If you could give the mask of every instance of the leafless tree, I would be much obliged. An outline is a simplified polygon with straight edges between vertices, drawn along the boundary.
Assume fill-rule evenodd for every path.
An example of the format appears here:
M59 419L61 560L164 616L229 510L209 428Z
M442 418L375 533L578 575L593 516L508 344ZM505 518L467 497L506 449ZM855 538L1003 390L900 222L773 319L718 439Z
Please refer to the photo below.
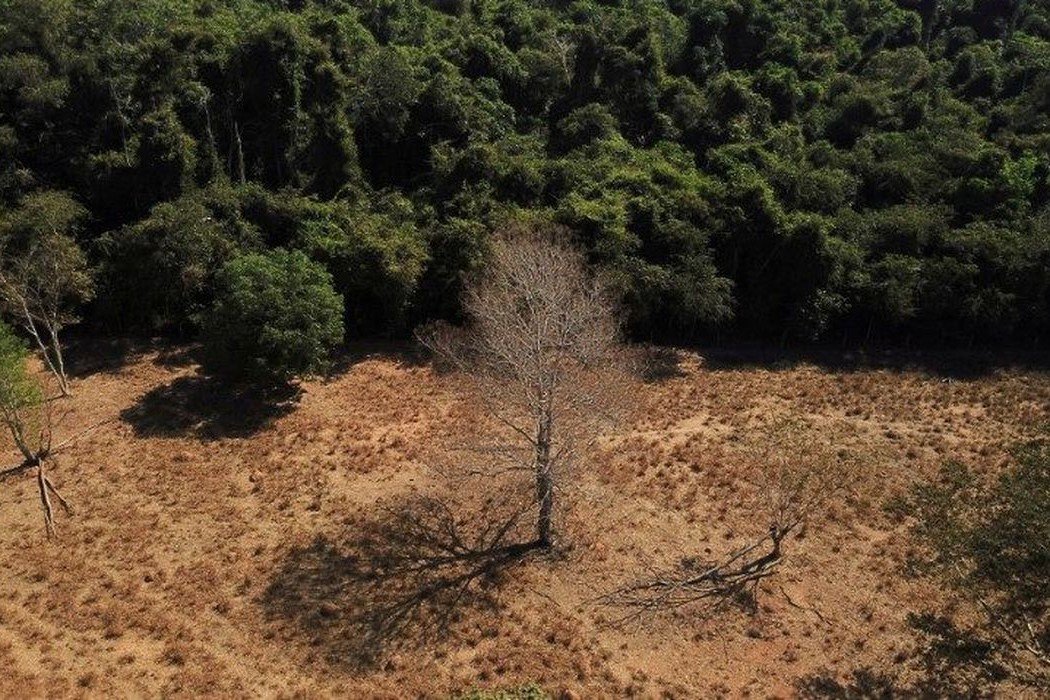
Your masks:
M466 285L463 305L469 322L461 329L444 325L430 326L419 333L420 340L462 376L494 431L471 425L465 440L480 466L473 471L491 474L525 474L530 480L537 514L536 545L547 549L554 541L556 497L571 483L571 472L606 423L614 420L623 406L627 383L615 305L601 282L589 273L583 253L571 243L570 233L561 227L516 225L499 232L494 238L484 271Z
M784 545L789 538L804 529L809 518L843 491L848 477L858 466L854 455L821 442L799 421L782 419L775 421L754 436L745 451L756 468L754 509L757 517L766 519L768 529L749 543L715 561L686 556L671 570L655 571L602 597L600 603L625 610L621 622L646 614L653 614L694 605L708 614L743 600L753 600L758 584L776 573L785 557Z
M0 299L6 312L17 321L38 347L48 368L54 374L61 396L69 396L71 392L60 341L60 333L65 326L77 320L70 308L91 298L92 283L84 254L66 231L85 213L77 203L61 193L40 193L27 198L20 208L0 221Z

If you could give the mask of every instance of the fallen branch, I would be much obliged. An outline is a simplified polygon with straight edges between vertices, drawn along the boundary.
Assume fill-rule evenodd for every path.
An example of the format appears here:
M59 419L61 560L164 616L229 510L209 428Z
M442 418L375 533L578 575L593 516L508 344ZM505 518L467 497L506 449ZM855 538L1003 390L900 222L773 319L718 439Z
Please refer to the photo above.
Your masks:
M49 449L49 454L54 455L71 446L81 439L97 430L107 423L112 422L112 419L105 419L96 423L55 445Z
M815 614L820 620L826 624L830 624L820 611L814 607L810 607L804 606L794 601L784 588L783 586L779 586L781 592L788 604L797 609Z
M708 605L708 610L718 609L739 599L741 595L755 588L764 579L774 574L782 560L782 543L801 521L797 519L785 527L772 526L767 534L753 543L731 553L720 561L704 563L701 567L687 560L675 570L625 586L598 599L607 606L621 608L629 612L617 621L621 623L645 614L671 610L694 604ZM768 542L768 551L762 550Z
M12 477L27 473L33 469L37 470L36 478L38 491L44 514L46 532L49 538L57 534L54 522L54 510L51 499L53 494L67 513L72 515L72 508L55 486L48 475L46 469L47 462L52 456L50 452L43 450L42 451L25 459L21 464L0 471L0 482Z
M0 482L26 473L36 469L37 487L44 515L46 532L49 538L57 535L54 519L54 508L51 498L54 497L65 512L72 517L74 511L70 504L54 484L47 472L48 461L53 461L56 454L69 447L86 435L96 430L109 421L101 421L54 446L41 448L35 453L22 450L26 455L20 464L0 470Z

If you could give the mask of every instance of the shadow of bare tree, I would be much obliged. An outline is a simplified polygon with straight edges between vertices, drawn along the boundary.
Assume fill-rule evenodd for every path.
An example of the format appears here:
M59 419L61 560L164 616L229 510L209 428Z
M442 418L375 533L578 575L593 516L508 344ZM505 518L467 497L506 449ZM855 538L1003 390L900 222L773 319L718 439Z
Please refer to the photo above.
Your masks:
M312 645L323 647L330 662L353 667L369 667L395 648L417 647L453 635L453 628L466 611L482 609L490 611L499 610L498 591L506 573L538 548L536 543L510 544L517 518L504 519L503 524L473 528L459 519L444 502L419 498L386 510L379 519L353 524L347 541L337 542L319 536L310 546L290 551L260 601L269 619L292 621Z
M151 389L132 406L122 411L121 418L132 427L138 437L166 437L195 436L203 440L231 437L246 437L256 433L293 409L299 397L300 389L291 385L264 388L232 385L215 378L199 375L181 377L166 385Z

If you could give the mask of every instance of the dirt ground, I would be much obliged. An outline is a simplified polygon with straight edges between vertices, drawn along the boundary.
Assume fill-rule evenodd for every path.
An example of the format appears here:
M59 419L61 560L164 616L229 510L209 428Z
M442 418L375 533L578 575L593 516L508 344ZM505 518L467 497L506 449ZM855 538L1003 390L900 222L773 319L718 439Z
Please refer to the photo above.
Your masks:
M47 541L31 476L0 485L0 696L447 697L460 692L537 683L556 697L858 697L885 691L905 696L929 692L946 678L936 644L916 624L952 612L938 584L907 575L908 530L883 509L889 499L954 459L993 474L1009 462L1008 447L1050 419L1050 373L1023 367L954 372L937 365L749 361L733 354L668 353L667 367L637 391L638 417L602 442L599 452L581 469L560 551L494 568L448 601L441 627L412 618L416 581L386 578L377 549L408 543L392 532L424 497L449 490L426 456L430 441L458 429L463 405L454 383L398 349L356 348L330 380L307 382L300 397L234 395L198 373L189 348L96 343L81 348L74 394L58 438L93 428L59 459L52 475L77 512L58 516L59 539ZM691 610L620 623L599 597L651 569L673 564L685 556L718 556L762 534L768 525L755 511L756 471L740 441L777 416L792 416L862 460L847 493L788 547L785 565L759 589L756 608L703 617ZM487 485L463 481L455 495L480 504ZM379 612L403 615L404 626L377 622ZM1009 695L1017 691L986 678L984 689ZM482 505L458 517L485 521Z

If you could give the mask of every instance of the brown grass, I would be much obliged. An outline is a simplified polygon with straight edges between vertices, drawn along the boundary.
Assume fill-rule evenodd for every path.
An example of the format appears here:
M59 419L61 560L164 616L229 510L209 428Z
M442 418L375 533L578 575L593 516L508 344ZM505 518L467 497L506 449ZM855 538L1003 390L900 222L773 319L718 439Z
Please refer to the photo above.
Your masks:
M920 371L748 367L709 369L700 356L683 353L678 371L642 389L637 422L606 440L582 474L564 550L485 573L437 633L414 641L426 618L398 633L403 637L365 664L352 657L369 599L348 595L347 571L362 564L361 533L373 531L386 509L447 491L426 455L437 437L462 429L454 420L464 413L449 381L395 353L358 354L335 379L306 383L300 397L280 396L276 410L264 397L228 396L179 352L144 349L115 364L102 357L77 381L73 415L60 434L110 420L60 459L52 474L78 511L73 519L59 518L59 541L46 541L31 478L3 485L0 495L0 697L142 695L439 697L474 687L509 687L531 682L584 697L633 695L643 697L779 696L852 682L861 671L900 687L920 687L922 648L907 613L943 609L939 587L901 573L908 546L905 530L880 508L885 501L952 458L993 474L1008 461L1008 447L1048 418L1050 375L1030 370L1002 370L952 382ZM756 610L703 621L686 611L623 628L609 625L609 613L592 601L645 567L672 564L687 555L719 555L762 533L768 524L755 516L756 467L745 444L756 429L783 415L806 421L815 436L866 458L849 495L790 547L785 568L760 593ZM481 489L453 494L463 503L480 503ZM372 586L388 599L396 590Z

